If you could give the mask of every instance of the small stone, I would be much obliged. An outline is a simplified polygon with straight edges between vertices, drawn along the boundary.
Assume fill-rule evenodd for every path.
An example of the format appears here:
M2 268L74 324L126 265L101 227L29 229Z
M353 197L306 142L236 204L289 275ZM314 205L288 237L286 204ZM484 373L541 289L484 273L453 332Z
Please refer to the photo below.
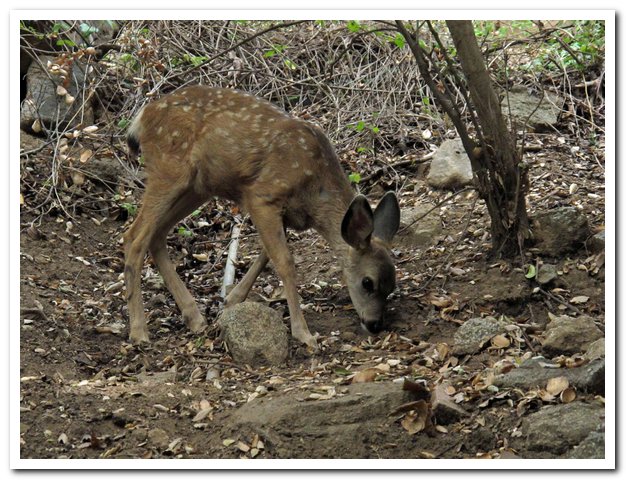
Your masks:
M442 233L441 217L438 209L432 210L432 205L422 204L418 204L412 207L402 209L400 219L401 223L401 227L406 227L398 236L396 242L408 247L412 247L425 248L435 244Z
M288 330L279 314L272 309L259 303L249 302L243 302L227 308L222 312L218 319L218 324L221 329L221 334L235 362L250 365L279 365L285 362L288 355L289 337Z
M167 449L169 444L169 439L167 434L164 429L159 428L155 428L148 432L148 441L156 447L160 449Z
M433 157L431 163L430 171L427 177L427 181L430 186L443 189L454 189L468 185L473 183L473 174L470 160L463 146L461 139L445 140L439 148Z
M454 336L454 341L453 354L458 355L472 354L480 351L487 342L496 335L506 333L507 322L503 320L492 317L479 318L471 318L458 328Z
M546 285L554 280L558 277L556 266L551 264L543 264L539 269L536 278L537 282L542 285Z
M438 424L445 425L456 422L462 418L468 416L468 412L454 402L450 396L445 391L446 386L439 383L431 393L431 403L434 416L437 420Z

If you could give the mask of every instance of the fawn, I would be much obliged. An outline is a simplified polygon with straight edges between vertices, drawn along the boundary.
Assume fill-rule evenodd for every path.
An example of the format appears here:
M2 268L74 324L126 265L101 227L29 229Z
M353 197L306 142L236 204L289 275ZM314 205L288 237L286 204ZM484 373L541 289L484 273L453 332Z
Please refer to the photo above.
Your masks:
M137 343L149 340L141 293L141 271L145 254L148 250L181 311L185 323L194 333L205 329L207 322L167 256L166 236L175 224L216 195L234 201L249 214L262 242L262 251L241 281L225 299L226 307L244 301L257 277L270 259L283 283L289 309L292 336L315 350L318 346L308 328L299 304L294 262L287 245L285 229L315 229L325 238L340 260L351 299L364 327L375 334L383 325L383 313L387 298L395 287L395 268L388 252L390 243L398 228L400 212L396 195L388 191L373 212L364 195L355 195L330 142L320 129L305 121L292 117L267 101L230 89L189 86L145 105L134 119L128 131L128 148L136 155L141 147L147 171L147 184L139 214L124 236L125 267L124 274L130 321L130 340Z

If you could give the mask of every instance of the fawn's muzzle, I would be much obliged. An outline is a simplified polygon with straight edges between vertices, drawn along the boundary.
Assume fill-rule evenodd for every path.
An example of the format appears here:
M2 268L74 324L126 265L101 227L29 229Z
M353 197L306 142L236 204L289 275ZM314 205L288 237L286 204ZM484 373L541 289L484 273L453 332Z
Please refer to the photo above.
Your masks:
M376 320L361 320L361 326L369 333L374 334L378 333L383 329L384 323L383 319L381 318Z

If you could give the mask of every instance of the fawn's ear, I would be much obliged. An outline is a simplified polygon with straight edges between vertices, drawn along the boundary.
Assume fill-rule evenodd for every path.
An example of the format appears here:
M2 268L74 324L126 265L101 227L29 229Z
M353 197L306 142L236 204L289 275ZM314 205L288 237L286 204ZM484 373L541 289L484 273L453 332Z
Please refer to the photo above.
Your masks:
M394 192L389 191L384 195L374 212L374 230L373 235L379 238L385 242L390 243L399 228L400 220L400 210L397 198Z
M343 238L349 245L358 250L366 249L369 245L374 228L374 215L370 206L365 196L361 195L357 195L353 200L347 210L342 222L341 229L341 233Z

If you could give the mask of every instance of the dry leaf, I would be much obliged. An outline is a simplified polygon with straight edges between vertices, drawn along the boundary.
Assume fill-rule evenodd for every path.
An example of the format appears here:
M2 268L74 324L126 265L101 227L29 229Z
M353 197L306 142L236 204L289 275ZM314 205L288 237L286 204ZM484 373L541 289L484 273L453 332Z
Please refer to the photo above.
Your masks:
M504 335L495 335L491 340L492 345L497 348L508 348L510 345L510 340Z
M98 130L99 128L99 127L95 125L90 125L92 126L85 127L82 131L85 133L89 134L94 132Z
M432 294L429 297L429 302L435 306L443 308L444 307L448 307L452 305L453 301L450 297L446 296L439 296Z
M235 443L236 441L236 440L228 438L229 439L224 439L222 442L223 445L227 447Z
M572 298L570 301L570 303L575 304L579 304L586 303L589 299L589 297L588 296L580 295L582 296L577 296Z
M237 448L241 451L245 453L247 453L249 450L250 452L250 447L248 445L241 441L238 441L236 445Z
M550 394L556 396L562 392L569 387L569 382L567 378L563 376L552 378L548 380L546 390Z
M382 373L387 373L389 372L391 368L390 364L386 363L381 363L372 368L379 370Z
M561 392L560 397L562 403L570 403L574 400L576 399L576 393L574 389L570 387L568 388L567 388Z
M376 378L376 377L382 373L378 368L367 368L367 369L357 372L352 379L352 383L362 383L373 382Z
M93 151L89 149L85 149L81 154L79 160L82 163L86 163L93 155Z
M401 421L402 427L411 435L421 432L430 424L430 416L431 414L429 404L423 400L415 401L415 409L406 414L404 418Z
M194 422L198 422L206 418L211 412L213 410L212 407L208 407L210 408L205 408L201 410L196 414L192 420Z

